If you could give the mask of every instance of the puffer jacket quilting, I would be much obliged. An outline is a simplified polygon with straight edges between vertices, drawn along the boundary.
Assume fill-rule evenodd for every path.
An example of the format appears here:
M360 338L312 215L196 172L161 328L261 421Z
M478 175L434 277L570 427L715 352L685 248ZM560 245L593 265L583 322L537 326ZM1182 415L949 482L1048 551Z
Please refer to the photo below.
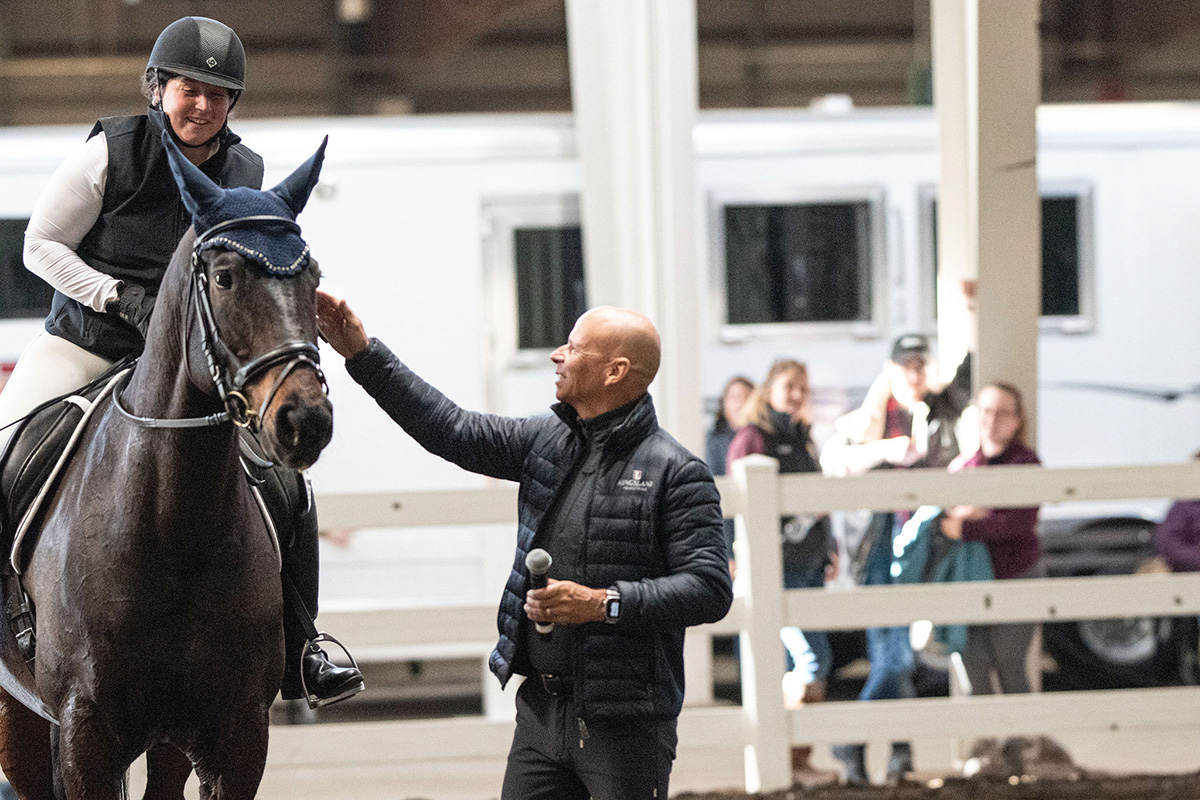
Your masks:
M607 439L590 511L577 582L593 588L616 586L623 600L619 624L590 623L580 626L575 652L576 703L584 720L648 715L666 719L677 716L683 700L683 639L686 626L719 620L729 609L732 593L718 494L707 466L657 425L652 401L647 394ZM553 415L517 419L463 410L415 375L375 339L365 351L346 362L348 371L401 427L426 449L470 471L519 482L517 543L513 564L498 610L499 641L489 660L491 669L505 685L519 663L528 577L524 562L537 530L568 475L580 445L580 430L573 409L559 403Z

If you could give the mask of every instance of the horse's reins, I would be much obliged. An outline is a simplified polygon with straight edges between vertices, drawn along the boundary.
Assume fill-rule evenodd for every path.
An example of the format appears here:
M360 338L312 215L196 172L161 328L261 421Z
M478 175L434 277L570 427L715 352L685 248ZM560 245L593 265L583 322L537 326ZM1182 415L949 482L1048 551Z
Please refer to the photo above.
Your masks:
M236 425L257 431L261 420L287 377L299 366L309 366L314 370L324 390L328 394L328 383L319 365L320 357L317 345L305 340L287 342L243 364L222 342L216 323L208 288L208 279L200 258L201 247L220 232L249 223L283 224L299 233L300 227L293 219L270 215L255 215L232 219L215 225L198 236L193 246L191 257L192 292L200 325L202 348L218 395L225 407L225 411L207 416L175 419L133 416L120 402L120 391L114 393L114 403L121 414L140 427L191 428L215 426L231 421ZM283 367L258 409L253 409L245 393L246 386L282 362ZM226 366L217 358L216 345L221 347L228 359L236 367L231 378Z

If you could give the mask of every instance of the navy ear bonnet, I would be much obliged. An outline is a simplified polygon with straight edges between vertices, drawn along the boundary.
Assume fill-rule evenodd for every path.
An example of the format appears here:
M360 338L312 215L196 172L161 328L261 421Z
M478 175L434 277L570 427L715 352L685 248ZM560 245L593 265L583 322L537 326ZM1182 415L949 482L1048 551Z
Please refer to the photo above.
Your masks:
M328 137L324 139L316 152L292 174L273 189L264 191L242 187L227 190L220 187L182 154L165 129L163 139L172 171L186 207L191 214L198 238L217 225L233 220L266 216L295 220L318 180ZM309 248L296 227L285 223L248 219L245 224L231 226L200 242L198 250L203 251L214 248L231 250L264 268L269 274L282 277L293 276L304 270L310 262Z

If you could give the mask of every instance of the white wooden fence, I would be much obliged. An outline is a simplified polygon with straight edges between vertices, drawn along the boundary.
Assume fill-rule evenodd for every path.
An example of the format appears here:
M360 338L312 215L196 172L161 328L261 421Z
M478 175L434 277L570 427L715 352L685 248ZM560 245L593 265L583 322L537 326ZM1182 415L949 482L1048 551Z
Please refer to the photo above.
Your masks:
M977 623L1200 614L1200 574L1051 579L867 588L783 590L777 519L783 514L854 509L912 508L920 504L1013 507L1069 501L1200 497L1200 464L1074 469L998 467L949 475L938 471L882 472L852 479L778 475L775 461L755 455L734 464L734 477L719 480L726 515L737 519L738 572L733 610L722 622L689 630L686 648L688 695L680 723L680 748L729 748L744 753L746 790L769 791L790 785L789 747L797 743L902 739L933 734L949 738L1142 729L1200 728L1200 687L817 704L793 711L783 709L781 690L785 658L778 632L786 624L828 630L904 625L923 619L936 623ZM512 734L512 690L502 694L490 676L485 678L485 715L476 718L274 727L268 770L363 767L438 759L504 758ZM326 608L321 623L359 653L406 657L479 655L482 668L495 639L496 606ZM486 490L321 496L318 501L324 526L366 528L516 522L516 487ZM737 633L741 635L742 706L714 706L711 691L711 636Z

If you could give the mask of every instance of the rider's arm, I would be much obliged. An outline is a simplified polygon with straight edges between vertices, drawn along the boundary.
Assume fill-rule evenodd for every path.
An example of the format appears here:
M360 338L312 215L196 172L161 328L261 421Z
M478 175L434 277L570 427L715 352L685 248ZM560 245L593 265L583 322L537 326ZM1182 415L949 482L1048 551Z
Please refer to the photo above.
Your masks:
M25 235L24 262L27 268L64 294L99 312L103 312L106 303L118 297L117 280L92 268L77 255L76 248L98 219L102 209L107 174L108 150L104 132L99 132L71 155L55 172L37 201Z

